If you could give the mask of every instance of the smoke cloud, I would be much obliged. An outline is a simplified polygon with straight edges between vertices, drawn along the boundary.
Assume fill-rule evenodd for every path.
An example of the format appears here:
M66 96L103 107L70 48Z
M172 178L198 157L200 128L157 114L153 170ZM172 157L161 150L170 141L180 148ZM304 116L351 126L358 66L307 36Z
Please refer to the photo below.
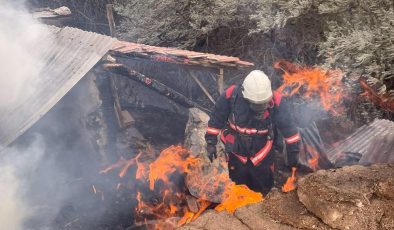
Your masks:
M45 27L33 19L31 15L24 9L24 1L12 1L0 0L0 61L1 65L0 70L0 117L5 115L3 112L10 108L10 105L17 104L25 98L30 96L34 91L34 79L38 78L42 64L39 59L38 47L34 46L39 38L47 33ZM27 175L32 175L35 171L37 166L42 159L45 148L45 144L40 136L36 135L33 142L24 150L13 148L8 148L0 153L0 229L13 229L15 230L24 229L23 224L26 219L30 217L32 213L32 209L25 199Z
M24 97L30 95L34 89L32 82L38 75L42 65L39 60L39 47L35 46L39 38L48 33L45 27L33 19L32 15L26 12L23 6L23 1L14 1L0 0L0 60L1 65L0 72L0 108L3 108L8 105L13 104Z
M96 119L101 104L93 77L88 74L71 90L47 113L28 130L9 146L0 146L0 172L0 229L24 230L65 229L102 229L98 227L103 221L107 226L112 217L115 222L120 215L127 215L129 220L130 205L123 201L119 203L116 193L112 192L112 182L99 174L102 162L97 149L97 135ZM40 59L43 55L42 51L48 51L51 45L56 44L57 40L51 40L51 34L45 25L41 24L32 17L23 6L23 1L0 0L0 120L5 116L5 112L15 108L28 97L32 97L35 91L44 80L40 79L44 64ZM107 210L113 207L113 202L117 202L117 210L123 211L119 214L115 213L105 220ZM97 194L92 191L93 184L97 190ZM39 42L41 38L45 38L45 42Z
M28 150L20 150L13 148L9 148L1 153L0 162L0 198L1 202L0 209L0 229L13 229L15 230L24 229L23 224L26 219L30 217L33 212L31 206L27 204L23 194L26 190L26 181L22 178L26 178L26 175L30 175L35 172L36 167L42 159L45 147L42 139L38 134L33 142L29 147Z

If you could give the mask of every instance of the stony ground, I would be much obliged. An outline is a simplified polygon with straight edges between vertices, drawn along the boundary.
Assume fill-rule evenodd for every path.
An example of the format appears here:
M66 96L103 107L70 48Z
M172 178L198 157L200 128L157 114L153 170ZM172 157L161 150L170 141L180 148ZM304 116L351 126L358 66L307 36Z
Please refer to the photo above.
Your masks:
M179 229L185 230L210 229L252 229L269 230L276 229L280 230L303 229L319 229L368 230L385 230L394 229L394 165L374 165L369 167L359 166L351 166L338 169L322 170L299 179L297 190L289 193L283 193L279 191L272 191L263 202L239 208L233 215L224 212L219 213L212 210L206 212L195 221Z

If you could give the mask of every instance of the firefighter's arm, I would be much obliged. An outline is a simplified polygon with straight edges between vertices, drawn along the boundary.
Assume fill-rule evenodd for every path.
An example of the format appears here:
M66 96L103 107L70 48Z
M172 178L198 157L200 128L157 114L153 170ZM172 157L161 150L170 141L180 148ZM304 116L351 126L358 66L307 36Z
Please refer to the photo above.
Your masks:
M228 96L226 95L227 91L221 95L220 96L217 100L215 104L214 108L210 115L210 118L208 122L208 126L206 130L205 139L208 145L209 144L216 145L217 141L217 137L220 133L221 129L226 125L227 121L230 111L230 104Z
M286 144L286 148L288 153L289 162L290 166L296 166L298 159L298 154L300 150L300 145L301 137L291 117L290 112L288 101L279 94L280 93L274 92L274 98L277 110L275 114L275 119L274 119L276 126L279 130L283 136Z

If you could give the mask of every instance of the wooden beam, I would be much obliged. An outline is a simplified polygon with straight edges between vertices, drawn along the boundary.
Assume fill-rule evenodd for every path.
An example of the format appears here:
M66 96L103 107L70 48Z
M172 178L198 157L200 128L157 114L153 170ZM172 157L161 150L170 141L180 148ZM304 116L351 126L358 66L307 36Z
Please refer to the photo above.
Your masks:
M209 92L200 81L195 75L193 72L190 72L190 74L193 79L199 86L202 90L205 95L206 95L213 104L215 104L215 101Z
M108 4L106 5L107 17L108 21L110 30L110 34L112 37L116 37L117 36L116 32L116 28L114 27L116 27L113 15L113 6L112 4Z
M108 63L102 65L104 69L112 71L117 74L119 74L141 83L145 86L154 90L159 93L176 102L184 106L189 107L195 107L207 113L212 112L208 109L191 100L182 94L175 90L158 81L154 79L144 75L132 69L130 69L122 64L114 64Z
M219 74L218 78L217 83L219 94L223 93L224 91L224 70L225 69L221 68L220 67Z

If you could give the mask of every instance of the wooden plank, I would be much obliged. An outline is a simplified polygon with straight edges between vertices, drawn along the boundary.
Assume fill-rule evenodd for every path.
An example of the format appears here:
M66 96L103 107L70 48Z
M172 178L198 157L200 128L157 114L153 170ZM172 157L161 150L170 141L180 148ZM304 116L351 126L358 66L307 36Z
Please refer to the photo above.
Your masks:
M123 124L124 127L128 127L132 125L134 122L135 124L135 120L130 113L126 110L122 110L121 113L122 120Z
M110 33L112 37L116 37L117 36L116 32L116 28L114 27L116 27L113 15L113 5L111 4L107 4L106 6L107 14L108 24L109 22Z
M219 72L218 81L217 79L218 90L220 94L224 92L224 69L222 68L220 68Z
M215 103L215 101L209 92L204 86L201 81L197 78L193 72L190 72L190 74L194 81L197 83L204 93L209 99L214 105Z

